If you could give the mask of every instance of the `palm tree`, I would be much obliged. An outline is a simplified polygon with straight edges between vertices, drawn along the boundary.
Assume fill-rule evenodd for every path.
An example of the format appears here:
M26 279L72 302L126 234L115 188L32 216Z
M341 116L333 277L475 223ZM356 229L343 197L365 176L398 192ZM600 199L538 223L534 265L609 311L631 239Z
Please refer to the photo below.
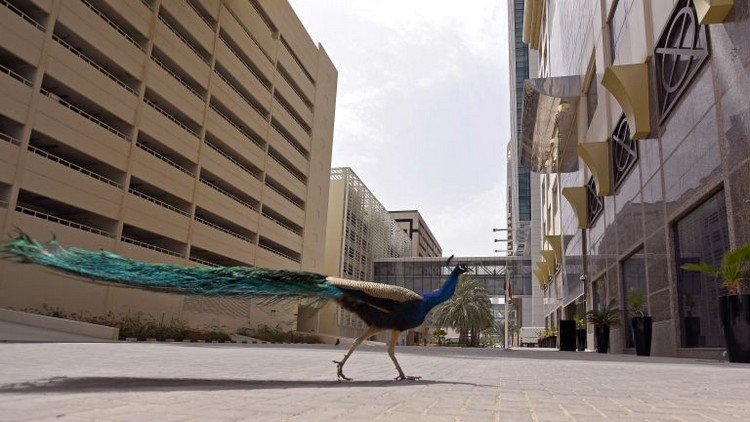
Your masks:
M480 332L495 324L489 296L481 281L470 276L462 275L452 299L444 303L434 311L432 320L434 325L440 327L450 327L459 332L459 345L478 346Z

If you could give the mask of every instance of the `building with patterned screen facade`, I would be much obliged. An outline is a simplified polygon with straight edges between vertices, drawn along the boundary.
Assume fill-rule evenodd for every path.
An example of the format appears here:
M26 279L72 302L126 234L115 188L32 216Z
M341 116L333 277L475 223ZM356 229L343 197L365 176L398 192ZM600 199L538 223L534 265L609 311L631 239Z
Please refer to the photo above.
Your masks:
M724 293L716 280L680 269L684 263L707 262L716 265L728 249L750 243L750 194L747 181L750 176L750 108L746 100L750 97L750 18L748 1L710 2L698 0L653 1L635 0L573 1L527 0L524 5L531 11L524 22L524 39L539 55L539 72L525 83L521 145L527 153L520 158L541 175L541 259L535 263L535 280L544 289L546 323L549 327L591 309L599 309L613 300L624 323L610 331L611 352L629 353L633 350L627 299L636 289L645 296L645 312L653 318L652 355L720 358L724 346L717 297ZM594 347L593 327L589 326L588 345Z
M0 3L0 231L6 236L15 226L40 239L55 235L61 244L109 251L134 259L184 265L242 265L299 270L322 271L337 78L337 71L322 46L315 44L286 0L5 0ZM70 313L112 314L143 312L159 318L178 318L199 329L212 324L231 328L266 324L294 328L296 307L287 310L260 308L242 300L191 298L89 283L27 266L3 262L0 266L0 306L23 308L59 307Z

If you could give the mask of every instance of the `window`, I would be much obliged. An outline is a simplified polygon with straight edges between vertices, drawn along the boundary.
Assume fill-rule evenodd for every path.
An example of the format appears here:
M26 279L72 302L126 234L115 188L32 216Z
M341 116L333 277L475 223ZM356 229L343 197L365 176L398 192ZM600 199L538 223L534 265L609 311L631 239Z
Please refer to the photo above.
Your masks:
M589 180L586 186L587 188L587 195L588 217L588 225L591 226L597 219L601 214L604 207L603 198L596 195L597 187L593 175Z
M610 63L614 65L616 54L616 45L620 30L621 30L625 20L624 12L619 8L620 4L620 0L614 0L611 13L607 22L608 33L610 54Z
M639 291L643 296L645 300L648 296L646 277L645 257L643 247L629 258L622 262L621 270L622 270L622 281L624 303L627 304L628 298L635 291ZM634 347L632 329L630 322L630 318L634 316L626 306L624 306L625 312L623 324L626 337L626 347ZM648 314L648 301L644 300L644 313Z
M596 72L596 65L595 60L593 62L586 92L587 116L587 125L590 126L596 109L598 104L598 92Z
M623 114L617 124L611 138L611 149L613 168L613 178L614 188L617 189L622 183L633 168L638 159L638 148L637 141L633 140L630 134L630 129L625 115Z
M689 0L679 0L657 43L654 56L655 60L659 113L659 123L662 124L676 104L680 97L710 54L705 25L699 25L693 3Z
M704 262L717 266L721 261L724 254L729 248L729 242L725 200L723 190L707 200L675 224L675 249L676 253L678 306L681 331L681 343L683 347L724 347L724 342L718 308L718 296L724 292L720 282L699 273L682 270L681 266L688 263Z

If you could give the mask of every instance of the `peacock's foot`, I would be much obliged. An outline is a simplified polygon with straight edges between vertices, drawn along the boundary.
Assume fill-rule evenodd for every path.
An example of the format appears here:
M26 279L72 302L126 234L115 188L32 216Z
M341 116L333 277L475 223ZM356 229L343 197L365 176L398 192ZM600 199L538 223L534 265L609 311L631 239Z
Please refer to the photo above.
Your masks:
M332 361L337 364L337 376L338 380L352 381L352 379L345 376L343 372L343 363L340 361L334 361L336 360Z
M398 381L402 380L406 380L413 381L419 380L423 377L419 376L409 376L402 374L401 374L397 377L393 379Z

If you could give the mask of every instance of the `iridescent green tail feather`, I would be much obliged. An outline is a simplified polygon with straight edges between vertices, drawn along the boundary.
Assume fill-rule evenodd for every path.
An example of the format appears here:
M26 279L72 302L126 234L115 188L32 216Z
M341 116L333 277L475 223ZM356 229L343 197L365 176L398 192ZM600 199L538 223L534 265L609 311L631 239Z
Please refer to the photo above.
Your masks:
M64 248L54 239L44 243L37 241L22 232L3 244L0 250L0 258L16 259L21 262L37 264L70 274L92 279L117 283L138 288L157 290L187 295L210 296L225 296L257 298L265 303L308 298L319 300L335 299L344 294L341 290L327 282L324 275L300 271L276 270L246 267L187 267L176 265L139 262L105 251L96 252L74 247Z

